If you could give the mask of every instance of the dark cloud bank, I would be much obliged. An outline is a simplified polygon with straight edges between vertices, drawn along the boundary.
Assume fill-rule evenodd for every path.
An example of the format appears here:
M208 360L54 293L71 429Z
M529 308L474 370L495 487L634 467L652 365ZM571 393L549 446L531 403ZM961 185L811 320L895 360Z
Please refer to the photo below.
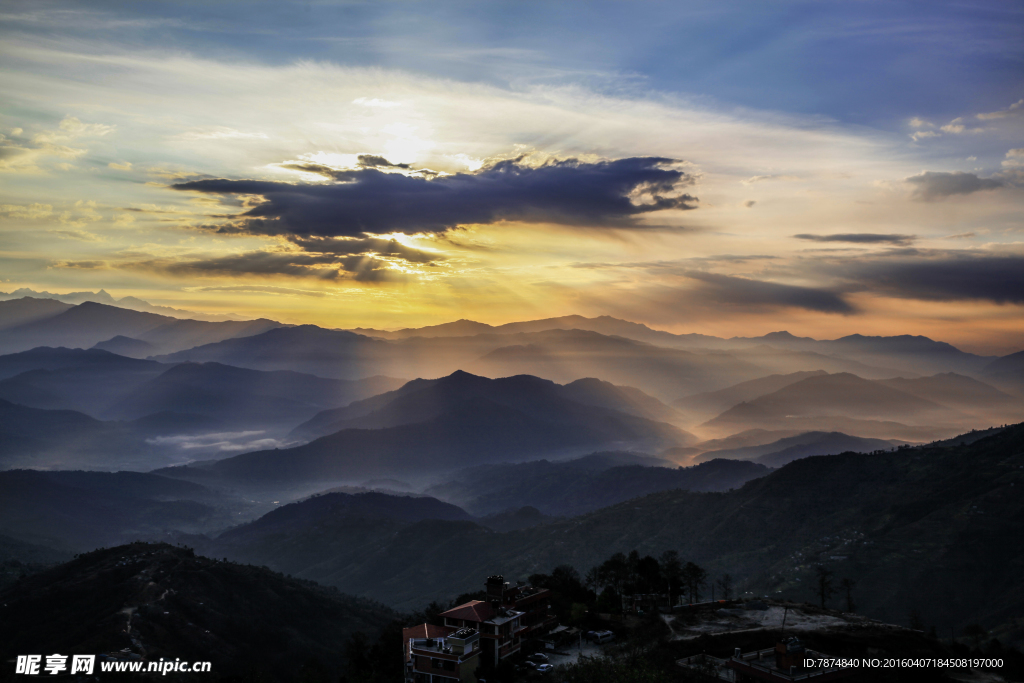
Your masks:
M380 171L381 167L394 166L382 158L363 155L359 169L338 170L316 165L290 165L292 169L316 173L334 181L320 184L216 179L173 184L173 189L214 194L260 195L265 201L242 214L234 226L221 229L257 234L333 237L358 237L366 234L442 232L464 224L487 224L508 220L601 228L639 228L638 215L665 209L693 209L697 199L678 190L693 183L693 176L671 166L675 160L653 157L641 157L589 163L573 159L554 161L531 167L518 160L501 161L480 171L433 178Z
M869 290L900 298L940 301L969 300L986 300L1001 304L1024 304L1024 256L1017 254L1000 255L948 252L933 254L899 256L852 262L832 269L833 274L845 279L851 289Z
M758 308L800 308L827 313L851 314L855 312L855 308L836 293L823 289L789 285L710 273L691 271L686 274L687 277L700 283L697 290L705 301L728 305L739 305Z
M359 155L357 169L339 169L313 164L288 164L284 168L318 174L328 183L294 183L248 180L202 179L172 185L175 190L221 195L256 195L263 200L226 224L206 227L225 233L283 236L295 248L290 251L260 251L220 258L159 265L162 270L178 274L237 275L254 274L376 281L404 279L404 275L392 267L394 260L423 265L441 263L445 257L377 236L388 233L442 233L466 224L488 224L508 220L533 223L550 223L596 229L642 227L637 216L662 209L694 209L697 199L679 190L694 183L692 176L674 167L671 158L641 157L589 163L573 159L550 161L540 166L529 166L520 159L501 161L476 172L444 176L428 170L414 170L407 164L395 164L378 155Z
M994 189L1001 187L1006 183L997 178L981 178L974 173L960 172L945 172L927 171L917 175L906 178L905 182L915 185L913 196L917 199L925 201L933 201L959 194L969 194L983 190Z

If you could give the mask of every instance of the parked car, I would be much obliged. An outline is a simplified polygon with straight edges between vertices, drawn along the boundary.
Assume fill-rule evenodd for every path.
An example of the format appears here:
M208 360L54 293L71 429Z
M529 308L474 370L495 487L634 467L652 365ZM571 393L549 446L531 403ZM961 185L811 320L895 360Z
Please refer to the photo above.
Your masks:
M553 670L554 666L550 664L541 664L536 668L537 672L546 673Z
M527 660L539 663L548 662L550 658L545 654L539 652L529 655L527 658Z

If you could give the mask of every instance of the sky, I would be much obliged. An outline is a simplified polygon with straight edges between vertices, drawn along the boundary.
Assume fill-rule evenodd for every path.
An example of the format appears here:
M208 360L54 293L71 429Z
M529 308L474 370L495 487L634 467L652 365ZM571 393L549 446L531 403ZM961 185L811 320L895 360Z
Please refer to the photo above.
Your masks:
M749 336L784 329L803 336L922 334L986 354L1024 349L1024 4L1010 2L788 1L771 2L388 2L63 2L6 0L0 14L0 292L23 287L61 293L97 289L191 310L337 327L408 328L466 318L493 324L571 314L616 316L670 331Z

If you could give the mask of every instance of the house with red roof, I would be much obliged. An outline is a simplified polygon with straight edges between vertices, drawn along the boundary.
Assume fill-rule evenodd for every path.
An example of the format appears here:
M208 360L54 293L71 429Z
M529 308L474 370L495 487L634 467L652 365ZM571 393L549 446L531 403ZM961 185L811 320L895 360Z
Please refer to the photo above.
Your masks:
M557 619L549 613L550 590L521 585L512 587L500 576L490 576L486 582L486 600L472 600L452 608L440 614L441 625L424 624L403 630L403 641L406 646L407 682L423 683L472 679L461 678L453 673L475 670L476 663L470 668L470 658L474 651L464 649L460 654L464 659L457 663L457 670L444 662L453 660L435 657L437 642L448 642L456 632L473 631L477 636L476 654L490 665L494 665L520 651L524 637L550 629L557 624ZM443 660L435 667L435 659Z

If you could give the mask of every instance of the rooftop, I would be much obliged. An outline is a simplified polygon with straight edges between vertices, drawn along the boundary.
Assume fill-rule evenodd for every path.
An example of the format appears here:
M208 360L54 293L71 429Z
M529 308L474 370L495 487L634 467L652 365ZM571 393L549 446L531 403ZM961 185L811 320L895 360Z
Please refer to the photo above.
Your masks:
M497 613L489 602L474 600L452 608L445 612L441 613L440 617L448 619L457 619L478 622L488 621Z
M500 607L496 608L490 603L478 600L474 600L453 608L441 614L440 618L463 620L478 623L488 623L501 625L524 614L523 612Z
M407 628L403 628L403 640L407 641L414 638L420 639L437 638L443 637L452 631L453 628L426 623Z

